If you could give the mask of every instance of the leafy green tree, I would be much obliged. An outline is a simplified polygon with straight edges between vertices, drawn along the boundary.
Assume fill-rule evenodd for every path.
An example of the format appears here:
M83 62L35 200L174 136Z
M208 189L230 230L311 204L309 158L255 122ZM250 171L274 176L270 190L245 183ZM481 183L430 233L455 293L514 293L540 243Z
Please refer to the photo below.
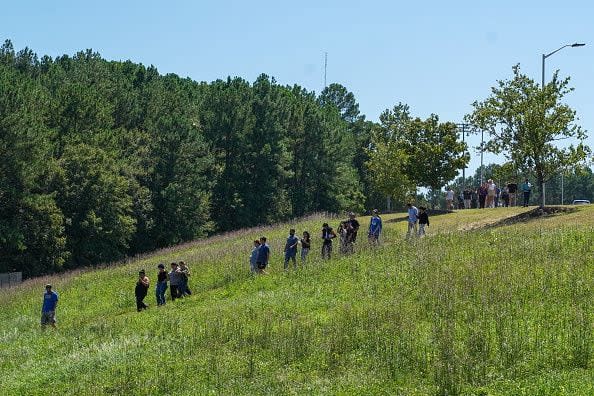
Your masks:
M359 105L356 101L353 93L347 90L347 88L337 83L332 83L322 91L318 99L321 106L332 105L338 109L341 118L348 123L353 123L359 120L364 120L364 116L360 115Z
M533 80L520 72L520 68L517 64L513 69L513 79L498 81L490 96L482 102L477 101L473 103L474 111L466 117L467 121L489 132L490 137L485 146L487 150L497 154L502 153L518 168L535 174L541 195L541 206L545 204L543 187L545 182L562 168L573 166L584 162L590 152L590 148L582 142L587 134L576 123L576 112L567 105L562 103L562 99L574 89L569 87L570 78L560 79L556 71L552 80L543 89ZM558 146L556 142L563 139L578 139L580 143L563 148Z
M131 237L134 233L136 222L132 214L132 199L128 193L128 180L123 176L116 160L102 149L81 143L67 146L59 162L61 171L54 183L57 194L57 202L65 218L67 241L67 246L72 255L72 266L86 265L112 261L123 257L127 251Z
M66 253L62 214L55 204L54 196L49 190L46 182L55 169L49 138L53 132L44 125L44 120L47 116L45 104L48 100L47 93L39 83L27 75L27 71L19 70L13 66L18 62L25 64L12 52L12 43L6 42L0 51L0 249L0 271L22 271L25 277L59 270L69 255Z
M375 173L373 179L377 187L382 183L379 177L387 178L386 172L394 172L392 186L399 182L401 191L396 195L399 199L419 187L426 187L432 189L432 196L457 175L458 171L466 165L469 159L466 153L466 144L458 140L456 125L452 123L440 123L438 116L433 114L426 120L411 117L408 105L400 103L391 110L386 110L380 117L380 124L374 135L373 147L369 163L371 171ZM380 155L386 156L381 160Z

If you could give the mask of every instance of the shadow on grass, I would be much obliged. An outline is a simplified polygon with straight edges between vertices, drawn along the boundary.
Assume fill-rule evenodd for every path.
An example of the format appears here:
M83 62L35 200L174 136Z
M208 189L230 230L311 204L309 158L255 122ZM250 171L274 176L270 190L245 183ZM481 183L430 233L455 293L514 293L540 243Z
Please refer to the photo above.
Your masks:
M558 215L564 215L576 212L578 210L572 207L556 206L549 206L544 208L538 207L534 208L525 212L490 223L483 224L479 224L474 227L467 228L463 230L489 229L506 226L518 223L523 223Z

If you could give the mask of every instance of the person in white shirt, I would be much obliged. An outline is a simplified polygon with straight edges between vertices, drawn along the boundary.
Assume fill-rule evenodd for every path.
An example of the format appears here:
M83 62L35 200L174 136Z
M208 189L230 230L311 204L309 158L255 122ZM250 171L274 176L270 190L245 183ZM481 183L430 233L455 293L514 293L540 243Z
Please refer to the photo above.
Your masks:
M486 208L494 208L495 198L497 192L496 187L496 185L491 178L487 182L487 195L485 205Z
M455 194L451 187L450 186L446 192L446 209L448 210L452 210L454 209L453 204L454 196Z

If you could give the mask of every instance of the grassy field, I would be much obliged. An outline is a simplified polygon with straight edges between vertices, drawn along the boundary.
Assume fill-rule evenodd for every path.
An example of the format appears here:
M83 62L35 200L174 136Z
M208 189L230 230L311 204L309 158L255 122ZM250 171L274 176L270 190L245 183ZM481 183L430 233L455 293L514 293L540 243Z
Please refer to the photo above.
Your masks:
M323 262L319 258L320 241L316 237L307 267L285 273L282 269L282 248L289 225L248 230L180 246L103 269L81 271L27 281L21 287L0 291L0 395L72 394L77 395L327 394L478 395L594 395L594 209L593 205L577 211L499 227L489 226L526 210L522 208L471 210L432 217L427 237L408 241L404 238L406 223L399 220L404 214L385 216L385 236L383 246L371 250L361 236L356 254ZM155 308L154 285L157 263L185 260L193 271L191 282L193 296ZM263 234L269 238L273 256L269 275L254 277L248 272L250 241ZM49 281L60 294L57 329L40 330L39 323L43 285ZM141 313L135 312L134 291L137 271L144 267L153 283L146 300L151 308ZM324 218L314 217L293 224L299 233L306 228L317 235ZM360 218L364 229L369 219Z

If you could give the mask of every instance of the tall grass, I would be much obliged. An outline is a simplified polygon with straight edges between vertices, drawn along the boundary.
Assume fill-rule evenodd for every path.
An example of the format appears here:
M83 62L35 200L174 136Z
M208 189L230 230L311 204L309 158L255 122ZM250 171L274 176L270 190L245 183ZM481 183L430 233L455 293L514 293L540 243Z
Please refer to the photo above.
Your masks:
M145 395L168 394L389 394L423 395L492 394L593 394L593 371L594 224L583 224L583 217L594 213L584 208L581 217L566 216L490 230L457 231L462 223L492 220L515 213L518 209L506 211L471 211L433 218L428 238L405 241L405 223L387 223L384 244L375 250L364 245L363 237L355 254L322 262L315 246L307 266L286 272L282 271L282 249L287 226L248 230L130 260L128 264L92 271L82 271L51 280L62 297L58 310L58 331L38 329L42 279L0 295L0 390L3 395L42 394L48 393ZM182 259L191 264L193 296L139 313L134 310L133 286L138 268L146 268L153 279L156 263ZM273 260L269 275L254 277L249 273L247 262L251 240L265 232L271 241ZM299 231L307 228L316 234L322 219L315 218L294 224ZM155 301L152 292L146 301Z

